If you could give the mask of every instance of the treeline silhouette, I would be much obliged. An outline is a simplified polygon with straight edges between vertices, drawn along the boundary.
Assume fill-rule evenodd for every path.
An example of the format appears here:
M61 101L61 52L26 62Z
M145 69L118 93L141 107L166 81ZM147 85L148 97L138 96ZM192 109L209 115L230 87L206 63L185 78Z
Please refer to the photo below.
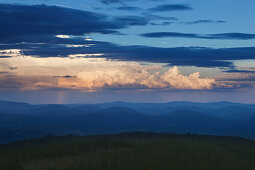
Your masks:
M134 133L124 133L117 135L79 136L65 136L61 137L49 136L38 139L33 139L4 145L0 145L0 170L217 170L253 170L255 166L255 141L233 137L205 136L188 134L184 135L167 134L147 133L136 132Z

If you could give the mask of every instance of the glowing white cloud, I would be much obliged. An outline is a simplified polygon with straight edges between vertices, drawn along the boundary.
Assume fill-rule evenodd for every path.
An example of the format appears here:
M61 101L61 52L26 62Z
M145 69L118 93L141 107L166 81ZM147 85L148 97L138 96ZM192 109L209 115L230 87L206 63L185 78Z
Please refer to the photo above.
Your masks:
M188 75L190 76L185 76L181 74L181 73L176 66L171 69L170 69L161 76L162 80L166 82L172 87L176 87L182 89L210 89L212 86L212 84L215 84L215 80L206 78L200 78L200 73L198 72Z
M68 35L55 35L55 37L65 39L69 39L71 37Z
M101 53L96 53L98 54L72 54L67 56L70 58L83 57L97 57L105 55Z
M131 62L108 60L104 58L84 58L82 57L99 56L103 54L86 54L84 55L70 55L69 58L52 57L48 58L20 57L22 56L7 58L1 58L0 62L5 63L6 67L1 71L6 71L7 68L14 67L18 69L7 71L16 75L16 80L23 85L22 90L34 90L52 88L76 89L84 91L88 91L108 88L123 89L159 89L163 88L176 89L211 89L215 83L215 79L205 78L200 78L200 73L194 73L187 76L181 74L177 67L170 68L166 71L162 66L156 65L142 65L136 62Z
M86 36L84 40L87 41L92 41L93 39L87 36L87 38Z
M72 44L69 44L65 45L66 47L71 48L77 48L86 47L90 47L90 45L82 45Z
M89 38L85 38L85 41L92 41L94 39Z

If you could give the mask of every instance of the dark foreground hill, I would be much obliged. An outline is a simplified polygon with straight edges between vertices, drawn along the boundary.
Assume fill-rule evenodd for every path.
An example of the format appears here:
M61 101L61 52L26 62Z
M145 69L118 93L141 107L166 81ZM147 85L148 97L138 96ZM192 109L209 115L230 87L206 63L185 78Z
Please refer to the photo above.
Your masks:
M48 137L4 145L0 145L0 169L3 170L222 170L254 170L255 164L255 141L240 138L230 137L203 136L197 135L173 135L150 133L140 133L125 133L118 135L92 136L82 137L76 136L54 137Z

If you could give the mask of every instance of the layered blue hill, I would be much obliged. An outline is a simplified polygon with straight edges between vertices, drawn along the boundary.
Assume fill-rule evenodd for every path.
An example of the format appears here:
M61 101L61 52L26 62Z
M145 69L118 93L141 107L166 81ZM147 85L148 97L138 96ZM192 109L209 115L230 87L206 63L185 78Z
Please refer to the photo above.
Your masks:
M1 101L0 104L0 143L4 143L19 140L30 138L39 137L51 134L56 135L64 135L71 134L80 135L103 134L111 134L123 132L144 131L171 133L181 133L206 134L213 135L236 136L255 139L255 105L225 102L209 103L176 102L166 103L132 103L120 102L96 104L90 105L86 104L64 105L32 105L24 103L8 102Z

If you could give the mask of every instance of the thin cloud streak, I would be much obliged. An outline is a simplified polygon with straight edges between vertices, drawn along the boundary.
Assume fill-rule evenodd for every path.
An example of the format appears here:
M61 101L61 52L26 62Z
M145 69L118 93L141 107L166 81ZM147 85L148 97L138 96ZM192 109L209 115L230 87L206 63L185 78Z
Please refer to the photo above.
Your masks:
M178 11L193 10L192 6L191 8L190 5L182 4L165 4L163 5L159 5L155 7L148 9L148 11L155 12L165 12Z
M139 35L143 37L156 38L189 38L206 39L214 39L231 40L244 40L255 39L255 34L237 33L231 33L213 34L201 34L189 33L171 32L153 32L151 33L147 33L141 34Z
M203 24L218 23L225 23L228 21L220 20L195 20L197 21L183 22L180 23L184 24L189 24L187 25L192 24Z

